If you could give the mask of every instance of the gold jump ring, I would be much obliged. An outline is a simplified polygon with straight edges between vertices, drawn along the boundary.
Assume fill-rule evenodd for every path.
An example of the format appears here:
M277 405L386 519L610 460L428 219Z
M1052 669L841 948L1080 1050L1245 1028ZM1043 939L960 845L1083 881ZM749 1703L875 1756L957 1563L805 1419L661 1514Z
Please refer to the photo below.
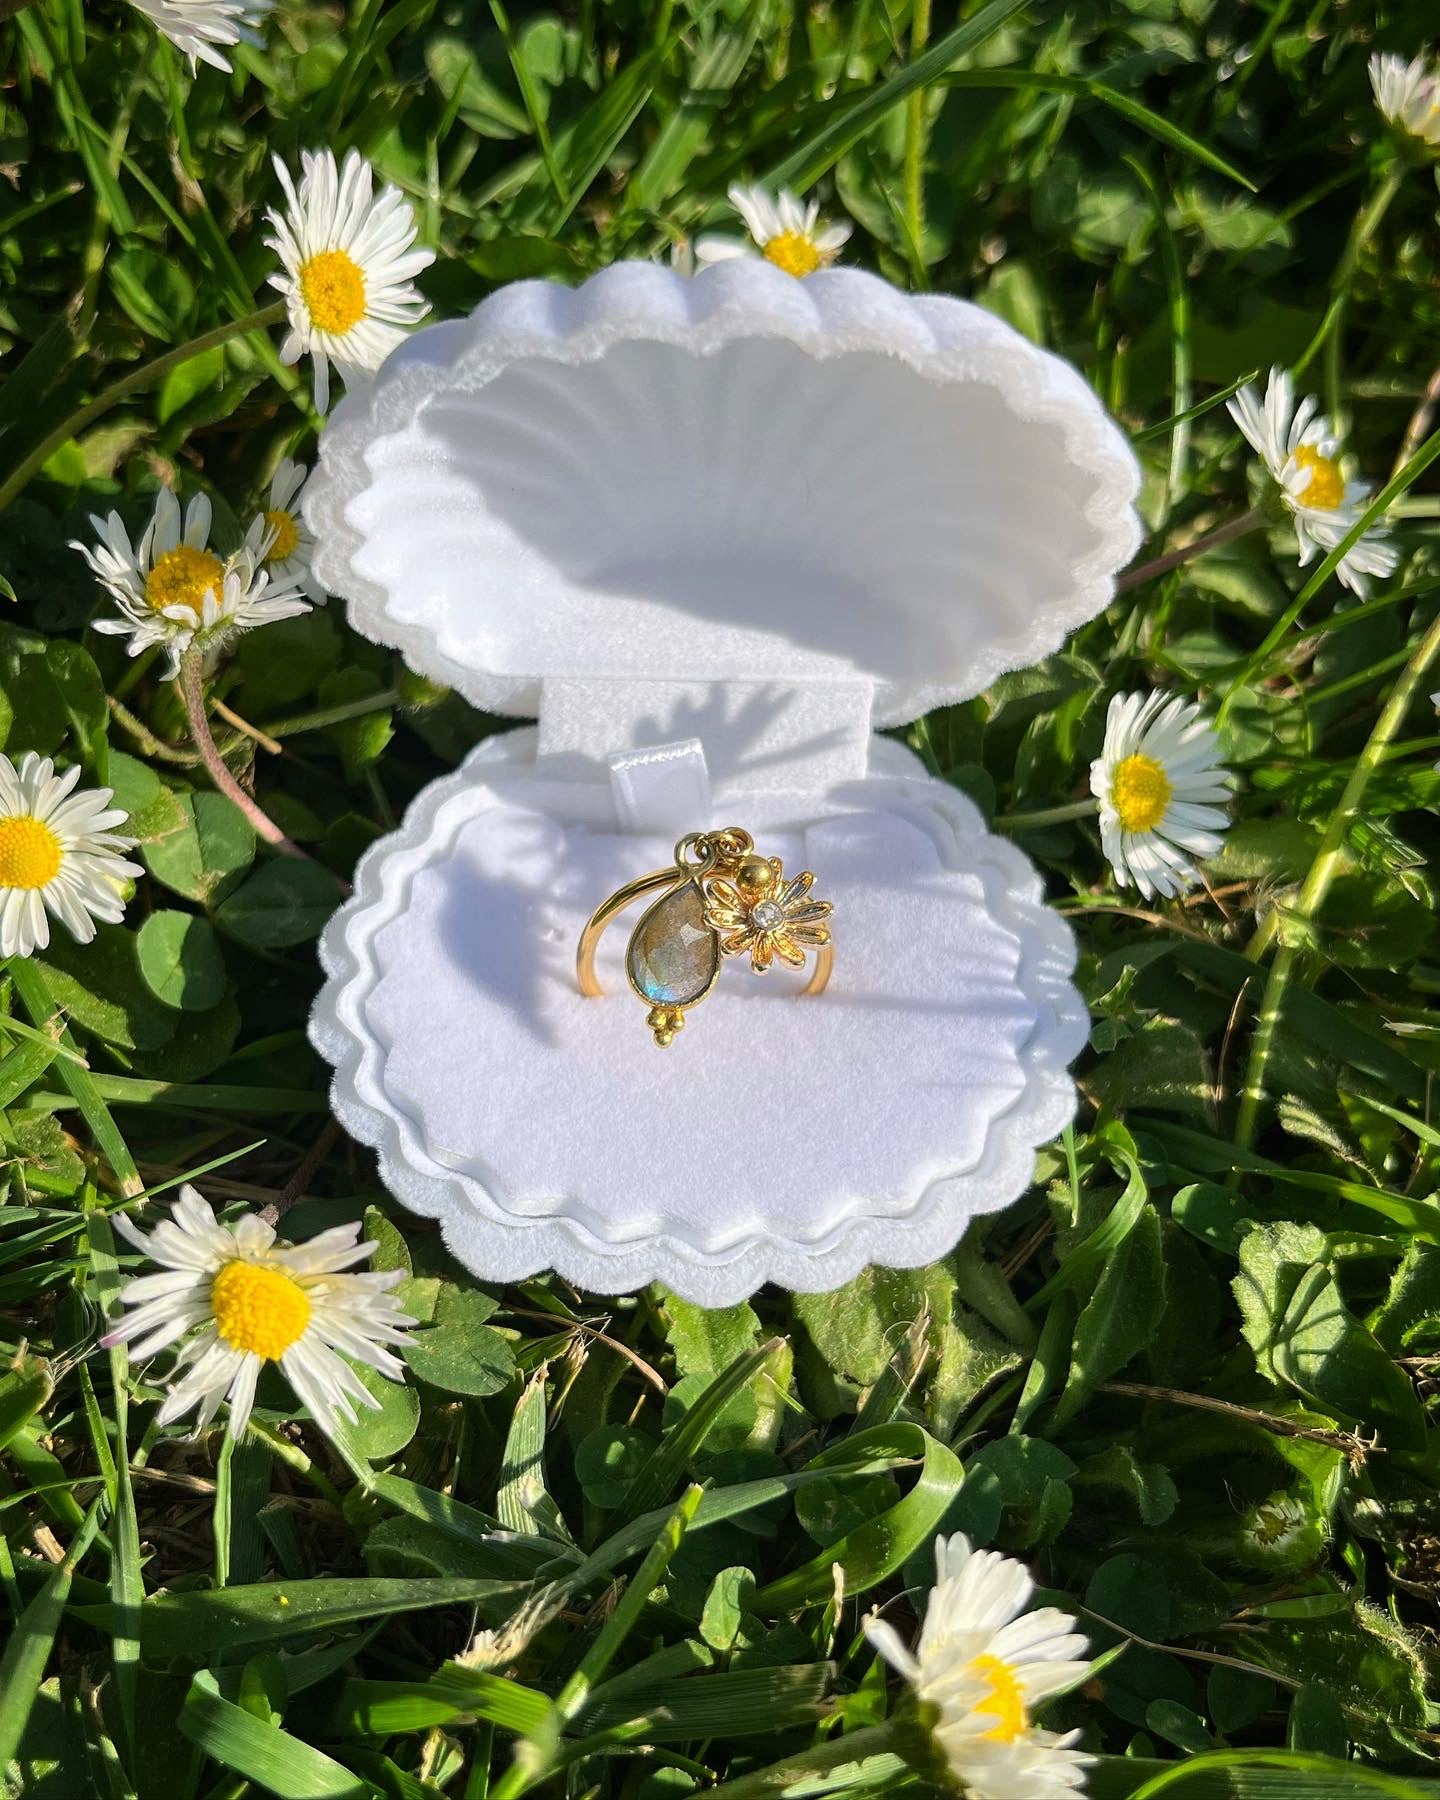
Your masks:
M724 959L748 953L753 971L763 974L778 961L801 969L806 966L806 951L814 951L814 964L803 995L820 994L829 982L833 963L829 903L809 897L814 877L808 870L787 881L781 859L757 854L750 833L734 826L720 831L687 833L676 845L673 865L632 880L606 899L592 914L578 940L576 969L580 993L591 997L603 994L594 968L598 941L613 917L645 895L665 890L643 913L630 938L625 964L630 987L648 1005L646 1020L658 1045L667 1046L683 1027L685 1012L712 992Z

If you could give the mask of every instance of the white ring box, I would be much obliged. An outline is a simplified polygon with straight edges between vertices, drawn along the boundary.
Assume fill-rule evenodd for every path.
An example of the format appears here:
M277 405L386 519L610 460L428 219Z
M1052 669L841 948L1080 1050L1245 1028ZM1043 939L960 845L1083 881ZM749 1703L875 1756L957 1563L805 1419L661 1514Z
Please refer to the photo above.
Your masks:
M729 1305L771 1280L797 1290L829 1290L870 1264L910 1268L944 1255L974 1216L1006 1206L1030 1181L1035 1151L1073 1115L1072 1062L1089 1026L1070 978L1075 947L1028 861L900 743L876 735L1043 657L1106 605L1138 542L1134 458L1080 375L980 309L949 298L907 296L861 271L834 269L798 281L758 259L723 263L690 280L651 264L618 264L574 290L528 281L497 292L468 319L421 329L333 414L305 502L320 574L359 630L487 710L539 720L487 741L416 800L402 826L362 859L354 897L326 928L312 1038L334 1067L333 1108L404 1204L439 1221L451 1252L483 1280L510 1281L547 1269L602 1293L660 1281L698 1304ZM680 834L737 824L834 904L835 975L823 996L797 998L804 977L734 961L670 1047L657 1048L622 970L626 940L644 905L614 921L599 951L605 998L582 998L574 980L574 946L586 917L614 888L670 862Z

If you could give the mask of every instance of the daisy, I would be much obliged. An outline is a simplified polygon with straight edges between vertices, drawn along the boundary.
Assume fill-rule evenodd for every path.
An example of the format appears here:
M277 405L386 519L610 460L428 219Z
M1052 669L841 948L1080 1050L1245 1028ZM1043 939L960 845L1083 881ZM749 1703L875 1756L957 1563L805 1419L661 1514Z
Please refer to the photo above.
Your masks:
M100 788L74 793L81 771L77 764L57 776L52 760L32 752L25 752L18 765L0 753L0 957L27 956L49 945L48 909L80 944L90 943L96 935L95 919L117 924L123 916L122 884L141 875L143 869L120 854L134 847L134 840L114 833L129 815L111 806L112 789Z
M1219 849L1229 820L1221 804L1228 798L1229 775L1219 763L1219 740L1195 703L1157 693L1114 696L1110 702L1102 755L1091 764L1091 790L1098 800L1103 848L1119 883L1136 885L1145 897L1175 895L1198 878L1189 857L1210 855Z
M793 276L803 277L832 264L853 230L848 222L821 225L817 201L802 202L786 189L773 199L762 187L735 184L728 191L728 197L744 221L756 248L764 259ZM729 237L703 236L694 244L695 259L700 266L754 254L749 245Z
M413 208L396 187L388 186L375 198L371 166L353 149L339 170L332 150L302 153L302 175L298 189L280 158L273 161L288 203L285 212L266 212L275 234L265 240L285 266L270 282L286 299L291 328L281 351L282 361L291 365L307 352L315 358L315 406L323 413L328 407L330 361L349 385L373 372L429 309L411 279L435 261L432 251L412 248L417 229Z
M1400 132L1428 146L1440 148L1440 67L1430 64L1423 54L1408 62L1397 53L1381 53L1370 57L1368 68L1376 105L1387 121Z
M323 1430L333 1435L340 1419L356 1422L355 1403L377 1410L381 1404L361 1383L346 1357L366 1364L401 1382L405 1367L383 1346L409 1343L404 1328L416 1323L387 1291L403 1278L403 1271L343 1273L375 1249L374 1242L360 1242L359 1223L333 1228L300 1245L276 1245L274 1229L255 1215L244 1216L233 1228L221 1224L196 1189L182 1186L171 1217L146 1234L122 1213L114 1218L119 1233L165 1271L131 1280L119 1296L129 1310L102 1340L104 1347L125 1343L137 1361L177 1343L177 1375L156 1420L163 1426L196 1409L199 1429L209 1424L224 1399L229 1401L228 1433L240 1437L251 1414L259 1374L266 1362L278 1362L294 1391Z
M1277 1493L1247 1511L1242 1522L1242 1537L1252 1559L1264 1562L1284 1562L1306 1552L1317 1553L1323 1540L1303 1506L1285 1493Z
M1089 1672L1086 1638L1073 1630L1074 1618L1054 1607L1025 1612L1035 1585L1024 1565L993 1551L974 1551L967 1537L958 1534L935 1541L936 1573L917 1650L912 1654L889 1624L873 1617L865 1622L866 1635L883 1658L910 1682L927 1713L931 1734L965 1793L977 1800L1053 1800L1083 1792L1084 1770L1095 1758L1072 1748L1080 1732L1059 1735L1034 1725L1033 1712L1048 1699L1075 1686Z
M1334 549L1359 519L1371 494L1370 485L1347 478L1342 467L1342 441L1312 396L1296 402L1289 372L1276 368L1271 370L1263 401L1254 386L1245 386L1226 404L1238 427L1262 459L1295 525L1301 567ZM1399 560L1382 527L1374 526L1349 550L1336 571L1342 584L1363 598L1370 575L1389 575Z
M200 59L227 73L232 65L220 51L242 41L259 43L257 28L272 9L276 0L129 0L150 22L190 60L192 76Z
M267 507L256 516L246 537L246 546L273 581L304 587L313 602L323 604L327 597L326 590L317 580L310 564L315 542L304 522L298 502L307 478L307 471L289 458L281 462L271 482Z
M248 544L225 560L208 545L212 506L204 494L192 498L183 516L174 494L162 488L151 519L137 546L133 546L118 512L103 520L92 514L91 522L101 541L94 546L72 541L117 606L119 616L94 621L97 632L129 638L128 653L133 657L154 646L165 648L170 676L177 674L183 654L193 647L213 653L238 632L310 610L290 580L277 581L260 567L256 553Z
M776 956L794 967L804 967L806 950L824 946L832 940L826 921L832 910L831 903L807 898L815 877L807 870L785 884L781 858L750 855L742 860L733 881L721 877L708 882L704 922L719 935L722 953L731 955L749 951L754 972L763 973L771 967Z

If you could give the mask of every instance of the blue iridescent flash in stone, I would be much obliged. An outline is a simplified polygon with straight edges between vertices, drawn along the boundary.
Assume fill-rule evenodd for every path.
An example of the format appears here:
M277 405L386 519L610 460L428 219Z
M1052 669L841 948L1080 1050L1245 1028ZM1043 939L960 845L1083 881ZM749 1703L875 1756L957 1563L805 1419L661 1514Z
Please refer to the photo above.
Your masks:
M643 915L631 938L627 954L627 966L632 985L641 996L654 1005L688 1006L703 996L716 978L720 953L716 934L704 921L704 897L696 882L686 881L658 901Z

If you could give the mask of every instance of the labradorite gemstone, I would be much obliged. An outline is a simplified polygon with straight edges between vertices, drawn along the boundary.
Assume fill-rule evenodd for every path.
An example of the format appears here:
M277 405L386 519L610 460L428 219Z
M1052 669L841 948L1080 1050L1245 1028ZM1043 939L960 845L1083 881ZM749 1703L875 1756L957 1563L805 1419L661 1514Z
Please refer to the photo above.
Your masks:
M719 954L717 936L703 920L704 898L694 881L687 881L654 904L641 919L631 939L628 952L628 970L634 987L654 1005L688 1006L704 994L715 977Z

